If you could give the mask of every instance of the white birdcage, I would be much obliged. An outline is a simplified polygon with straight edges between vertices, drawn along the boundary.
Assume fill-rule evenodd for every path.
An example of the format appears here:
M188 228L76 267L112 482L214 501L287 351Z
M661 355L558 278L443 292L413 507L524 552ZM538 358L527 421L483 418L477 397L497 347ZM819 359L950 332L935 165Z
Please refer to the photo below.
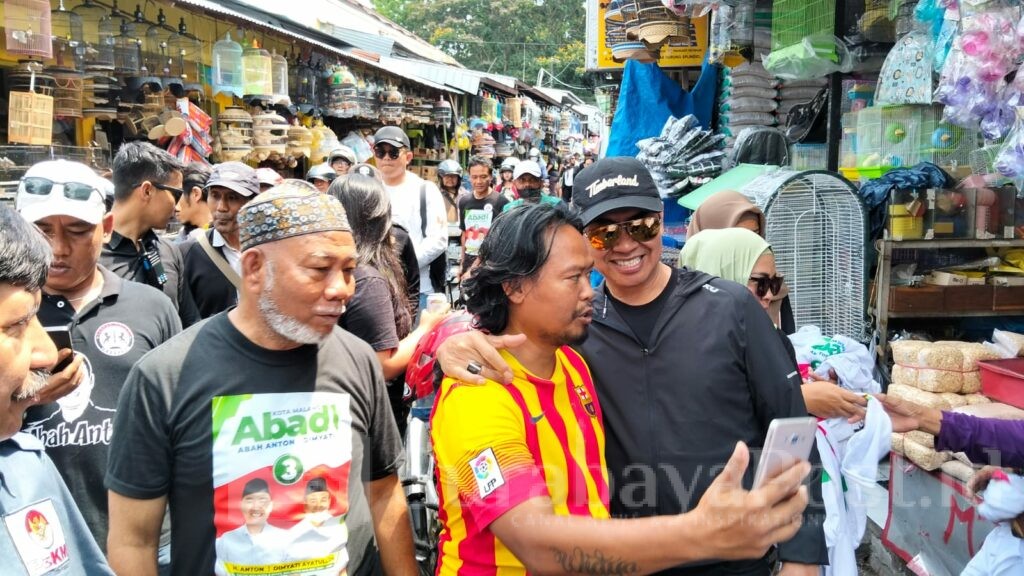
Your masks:
M52 55L52 45L50 3L46 0L4 0L4 22L7 51L13 54L33 56L49 59Z
M865 210L856 188L840 175L824 171L797 171L781 169L764 174L749 183L740 190L764 210L767 223L766 239L771 244L779 273L785 277L797 328L810 325L818 326L824 334L838 334L865 341L867 335L865 318L866 302L865 248L867 244L867 220Z

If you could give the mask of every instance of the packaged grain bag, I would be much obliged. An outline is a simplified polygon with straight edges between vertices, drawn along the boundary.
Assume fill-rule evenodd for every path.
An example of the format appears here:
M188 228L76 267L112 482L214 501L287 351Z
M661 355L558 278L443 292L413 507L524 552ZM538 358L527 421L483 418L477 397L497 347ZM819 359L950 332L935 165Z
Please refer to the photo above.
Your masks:
M942 395L925 391L918 388L903 385L891 384L886 394L928 407L944 410L951 408L948 402Z
M905 432L905 440L911 440L933 450L935 446L935 437L932 435L926 432L916 430L914 431Z
M915 340L898 340L890 343L893 360L896 364L907 366L916 366L918 361L918 356L921 350L931 345L930 342Z
M904 454L904 433L892 433L892 438L891 449L892 451L902 455Z
M896 363L892 368L891 377L891 381L893 384L917 387L917 369L904 366Z
M949 404L950 408L955 408L963 406L967 406L968 402L965 396L960 394L954 393L940 393L939 395Z
M981 394L967 394L964 396L967 401L967 406L983 405L991 403L991 400L987 397Z
M982 404L974 404L954 409L953 411L957 413L969 415L981 418L985 418L1009 420L1024 420L1024 410L1006 404L993 402L989 402Z
M976 473L976 469L972 466L964 463L956 459L951 459L940 466L941 471L965 483L970 481Z
M914 441L910 437L905 437L903 445L904 451L904 455L910 460L923 469L928 471L932 471L939 468L942 464L950 460L953 456L948 452L938 452Z

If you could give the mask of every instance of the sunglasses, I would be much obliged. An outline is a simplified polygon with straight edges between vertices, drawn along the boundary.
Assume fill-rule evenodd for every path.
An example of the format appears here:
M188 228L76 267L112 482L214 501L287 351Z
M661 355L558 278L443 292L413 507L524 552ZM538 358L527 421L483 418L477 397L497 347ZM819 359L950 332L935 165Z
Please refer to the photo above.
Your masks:
M103 195L97 188L89 184L74 182L57 182L46 178L38 177L27 177L22 179L23 190L28 194L39 196L48 196L52 193L54 186L62 186L64 197L71 200L82 201L88 201L94 192Z
M784 276L759 276L749 278L749 283L756 283L756 287L755 292L758 298L764 298L770 290L772 294L778 294L781 290L784 280Z
M623 230L636 242L641 243L649 241L657 237L661 230L661 220L659 216L651 215L620 223L605 225L587 229L585 235L593 248L604 251L612 249L621 240Z
M170 192L173 196L176 204L184 194L184 190L183 189L170 186L150 181L150 183L153 187L158 189L164 191ZM133 186L134 189L142 185L142 182Z
M402 149L392 147L387 149L380 147L374 147L374 156L378 159L384 159L386 156L392 160L398 159L402 152Z

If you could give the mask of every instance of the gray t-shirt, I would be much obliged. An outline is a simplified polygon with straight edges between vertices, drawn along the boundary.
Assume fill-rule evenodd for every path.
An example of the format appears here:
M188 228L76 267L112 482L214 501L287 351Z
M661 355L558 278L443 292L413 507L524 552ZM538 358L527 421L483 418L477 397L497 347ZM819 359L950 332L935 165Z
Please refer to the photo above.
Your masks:
M119 401L106 478L108 489L137 500L169 496L172 525L172 575L260 573L336 574L348 565L348 574L360 574L363 566L373 564L373 528L363 484L397 473L403 453L376 356L367 344L338 328L321 346L308 345L282 352L258 347L239 332L224 313L192 327L143 358L130 373ZM286 531L286 537L254 540L266 542L257 564L217 558L215 542L244 524L254 533Z

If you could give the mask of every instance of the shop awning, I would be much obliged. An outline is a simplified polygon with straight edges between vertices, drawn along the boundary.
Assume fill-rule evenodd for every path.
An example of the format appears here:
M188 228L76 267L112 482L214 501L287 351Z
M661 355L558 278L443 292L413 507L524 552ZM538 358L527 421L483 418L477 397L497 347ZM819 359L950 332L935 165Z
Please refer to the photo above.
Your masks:
M474 95L478 94L482 86L488 89L496 90L511 95L516 95L518 91L517 79L511 77L461 68L442 64L404 58L383 56L380 63L389 69L402 70L404 74L410 74L415 75L424 80L440 84L459 91Z
M353 52L351 48L337 46L337 39L318 31L312 30L249 6L228 0L221 0L217 2L210 0L181 0L182 4L196 7L206 11L249 23L285 36L303 41L318 47L327 53L335 54L364 64L386 74L398 76L412 82L431 89L454 93L460 92L448 86L413 75L407 75L397 70L389 69L369 55L363 55Z

